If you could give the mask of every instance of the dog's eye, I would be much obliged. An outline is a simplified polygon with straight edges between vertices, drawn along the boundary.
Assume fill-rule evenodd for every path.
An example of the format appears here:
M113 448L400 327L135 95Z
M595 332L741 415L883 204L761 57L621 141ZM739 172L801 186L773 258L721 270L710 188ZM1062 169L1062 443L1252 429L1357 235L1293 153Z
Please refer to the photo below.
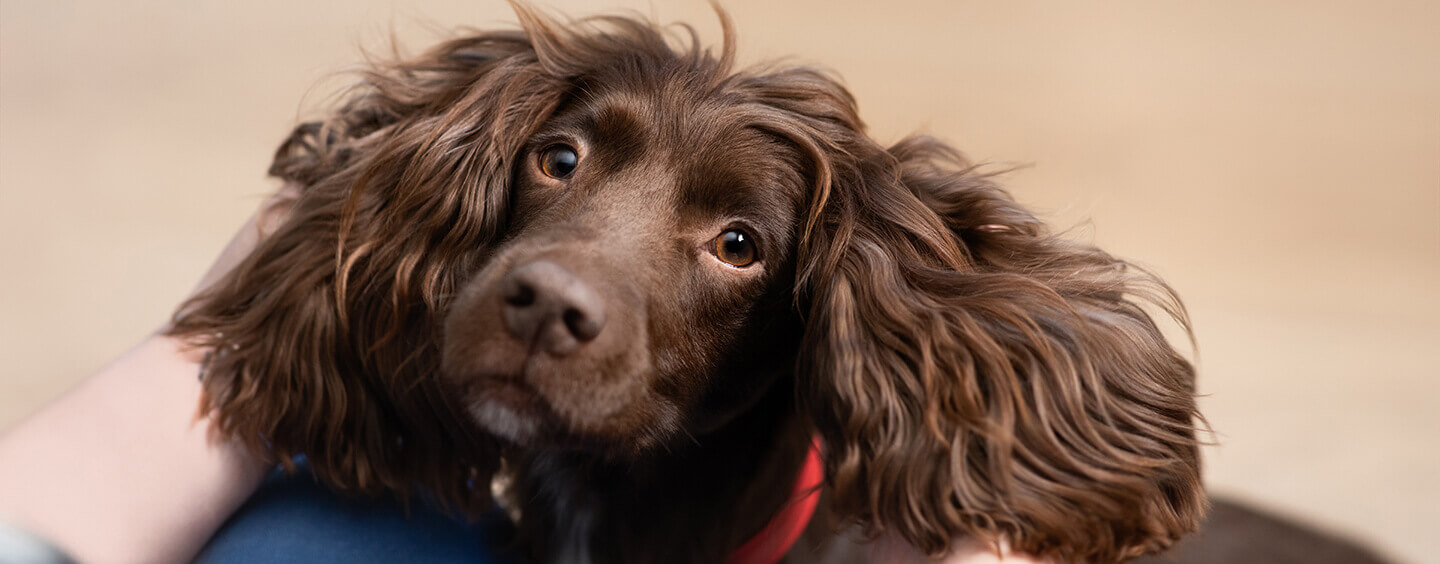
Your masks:
M578 155L574 148L566 145L554 145L543 150L539 156L539 167L544 174L555 179L565 179L572 175L578 164Z
M746 233L739 230L732 229L724 232L713 240L714 247L713 252L721 261L736 267L747 267L755 262L757 253L752 238Z

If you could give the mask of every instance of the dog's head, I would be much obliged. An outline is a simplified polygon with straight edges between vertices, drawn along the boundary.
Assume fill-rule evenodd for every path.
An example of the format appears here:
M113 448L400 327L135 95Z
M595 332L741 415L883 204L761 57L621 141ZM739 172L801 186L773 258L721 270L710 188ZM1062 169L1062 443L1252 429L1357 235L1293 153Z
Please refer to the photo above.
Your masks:
M529 95L552 97L553 110L537 122L515 154L508 187L508 229L445 312L443 373L461 392L461 403L483 427L510 440L642 452L685 432L694 434L723 423L781 375L790 376L799 333L793 301L795 245L811 189L801 151L776 128L794 128L759 96L749 78L729 75L728 62L703 56L679 57L649 27L620 19L611 35L573 33L529 20L540 53L534 68L555 82Z
M799 67L733 71L731 34L718 57L693 45L678 50L651 24L619 17L562 25L520 7L524 32L485 32L449 41L420 57L375 68L332 117L298 127L278 152L271 173L302 188L282 225L227 279L183 307L172 332L217 351L206 379L206 408L219 429L271 460L305 453L319 478L341 490L406 492L416 483L464 509L484 509L484 488L472 487L497 464L493 437L534 447L598 449L619 455L643 454L723 425L773 385L794 386L802 413L823 438L828 482L840 520L891 531L933 554L965 534L1063 558L1113 559L1162 548L1195 525L1202 508L1192 368L1167 342L1142 305L1150 304L1183 321L1183 310L1163 282L1091 247L1059 239L951 149L929 138L912 138L886 149L867 138L849 92L823 72Z

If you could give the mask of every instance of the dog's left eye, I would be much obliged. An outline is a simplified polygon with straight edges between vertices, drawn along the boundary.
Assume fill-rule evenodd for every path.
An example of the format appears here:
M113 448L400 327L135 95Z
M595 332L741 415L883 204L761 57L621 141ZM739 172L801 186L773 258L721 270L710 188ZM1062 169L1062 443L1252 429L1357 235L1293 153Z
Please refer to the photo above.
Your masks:
M753 264L757 257L757 252L752 238L743 231L731 229L724 232L713 240L713 252L717 258L729 265L742 268Z
M575 149L567 145L553 145L543 150L539 156L539 167L544 174L550 177L563 180L571 176L578 165L579 158Z

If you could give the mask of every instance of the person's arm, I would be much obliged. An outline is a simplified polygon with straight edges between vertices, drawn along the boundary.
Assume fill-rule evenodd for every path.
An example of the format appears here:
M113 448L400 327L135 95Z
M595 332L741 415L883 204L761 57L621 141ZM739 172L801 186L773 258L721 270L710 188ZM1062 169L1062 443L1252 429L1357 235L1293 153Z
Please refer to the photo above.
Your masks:
M236 446L212 433L208 419L197 416L202 389L197 376L204 351L186 349L183 344L156 332L73 390L0 436L0 521L49 540L81 562L173 562L191 559L220 525L256 489L266 468ZM281 215L293 193L284 192L262 209L263 227L253 217L238 233L196 288L208 287L244 258Z
M49 540L81 562L175 562L192 558L208 538L257 486L265 469L231 445L210 436L208 420L195 417L200 396L197 352L184 350L172 339L152 335L75 389L0 437L0 519Z

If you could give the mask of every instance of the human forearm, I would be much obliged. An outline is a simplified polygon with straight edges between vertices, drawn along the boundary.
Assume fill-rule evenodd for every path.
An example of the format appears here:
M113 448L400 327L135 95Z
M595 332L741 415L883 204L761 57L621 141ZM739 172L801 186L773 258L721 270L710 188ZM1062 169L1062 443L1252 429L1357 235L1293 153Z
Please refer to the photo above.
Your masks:
M239 506L258 484L265 468L225 441L210 436L208 420L195 416L201 389L196 377L200 352L186 351L175 340L153 335L60 399L0 437L0 518L51 540L83 562L174 562L192 557L224 519Z

